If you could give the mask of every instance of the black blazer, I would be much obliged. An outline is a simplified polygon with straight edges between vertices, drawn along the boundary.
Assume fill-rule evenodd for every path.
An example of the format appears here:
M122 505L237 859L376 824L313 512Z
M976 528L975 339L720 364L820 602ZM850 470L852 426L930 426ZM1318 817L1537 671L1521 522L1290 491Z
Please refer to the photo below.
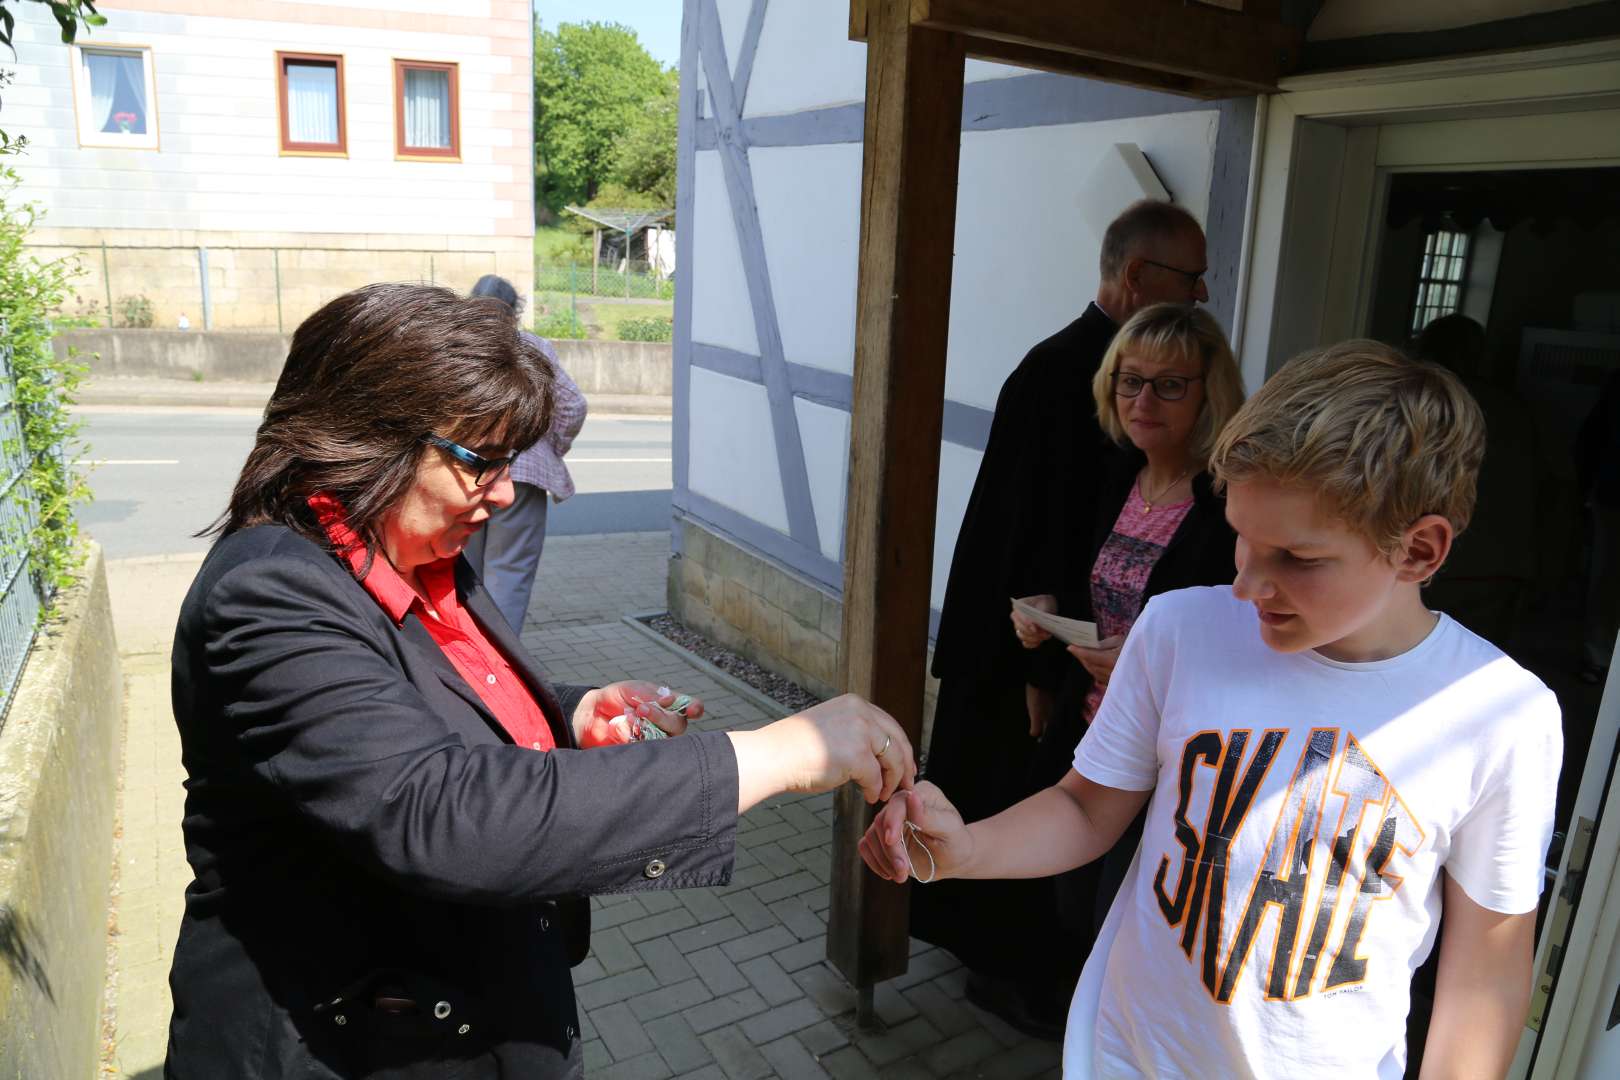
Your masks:
M1009 597L1055 591L1073 556L1066 538L1088 532L1096 496L1097 461L1108 443L1097 422L1091 383L1118 326L1093 302L1078 319L1033 347L1006 380L997 400L988 440L959 532L942 604L932 667L935 677L996 684L1024 682L1030 657L1018 644L1008 623Z
M1235 578L1235 535L1225 519L1225 497L1215 492L1208 472L1200 472L1193 477L1193 504L1150 573L1144 592L1144 601L1165 592L1188 587L1230 584ZM1102 462L1098 498L1088 547L1057 597L1061 615L1094 621L1089 576L1146 458L1132 446L1120 447L1111 445ZM1060 671L1058 717L1077 721L1092 683L1091 675L1058 644L1049 644L1040 651ZM1070 757L1084 727L1067 724L1075 736L1065 750ZM1060 738L1069 738L1067 729Z
M588 928L580 895L725 883L730 879L736 823L737 762L723 733L696 734L661 742L579 752L568 720L585 687L550 688L465 562L457 563L458 594L539 699L559 748L547 754L516 747L413 614L397 626L334 556L284 527L262 526L229 535L210 551L182 606L173 653L172 693L188 779L183 831L193 874L170 979L175 1001L165 1076L182 1080L265 1078L561 1077L580 1074L581 1059L569 964L583 954Z

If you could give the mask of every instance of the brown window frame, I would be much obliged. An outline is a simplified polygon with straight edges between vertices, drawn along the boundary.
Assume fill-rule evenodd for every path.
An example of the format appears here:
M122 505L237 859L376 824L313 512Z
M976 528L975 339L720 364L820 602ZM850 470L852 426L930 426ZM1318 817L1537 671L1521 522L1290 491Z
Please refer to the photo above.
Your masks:
M459 63L435 61L411 60L394 58L395 149L397 160L459 161L461 157L459 107ZM444 71L448 72L448 86L450 98L450 146L443 148L409 147L405 145L404 94L404 73L411 69Z
M277 50L276 55L276 73L278 101L280 153L289 156L323 156L348 157L346 125L346 100L344 70L344 59L342 55L284 51ZM337 143L317 143L295 142L290 139L288 116L287 65L289 61L329 63L334 64L336 73Z

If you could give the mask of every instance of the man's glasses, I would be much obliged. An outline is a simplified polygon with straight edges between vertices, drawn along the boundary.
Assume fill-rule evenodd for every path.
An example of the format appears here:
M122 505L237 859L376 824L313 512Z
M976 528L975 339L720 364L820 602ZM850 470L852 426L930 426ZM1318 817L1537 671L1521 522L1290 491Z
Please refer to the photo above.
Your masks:
M1182 276L1188 279L1189 287L1196 289L1207 273L1207 267L1196 271L1191 271L1149 259L1141 260L1150 265L1158 267Z
M445 451L471 469L474 474L474 486L480 488L487 486L512 465L515 457L511 456L500 458L486 458L452 441L440 436L430 434L423 436L423 441Z
M1187 393L1191 382L1201 380L1202 376L1193 377L1168 375L1146 378L1130 372L1116 372L1111 375L1115 394L1128 398L1134 398L1140 395L1146 386L1151 386L1154 394L1160 401L1175 401L1183 399Z

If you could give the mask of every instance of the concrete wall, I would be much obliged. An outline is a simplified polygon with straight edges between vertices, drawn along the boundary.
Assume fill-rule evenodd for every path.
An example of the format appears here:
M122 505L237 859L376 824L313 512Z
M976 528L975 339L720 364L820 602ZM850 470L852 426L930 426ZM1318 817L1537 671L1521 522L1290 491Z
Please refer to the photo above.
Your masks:
M122 683L100 547L93 544L83 583L63 598L61 617L40 634L0 733L0 1076L22 1080L97 1076L107 940L107 908L121 737Z
M59 355L71 347L79 351L95 377L153 377L210 381L272 382L278 379L290 344L290 336L272 333L178 331L170 330L73 330L58 334L54 342ZM560 363L585 393L668 397L673 384L670 344L606 341L556 341Z
M587 395L594 393L669 397L673 391L672 346L666 343L574 340L553 341L561 365Z

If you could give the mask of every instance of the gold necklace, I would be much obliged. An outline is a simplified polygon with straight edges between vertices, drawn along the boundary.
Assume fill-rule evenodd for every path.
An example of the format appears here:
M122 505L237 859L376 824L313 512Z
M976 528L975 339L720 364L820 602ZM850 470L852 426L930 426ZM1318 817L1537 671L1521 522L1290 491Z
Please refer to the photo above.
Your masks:
M1194 470L1190 467L1150 498L1144 493L1140 477L1137 484L1137 490L1143 504L1142 514L1153 512L1155 501L1163 498Z

